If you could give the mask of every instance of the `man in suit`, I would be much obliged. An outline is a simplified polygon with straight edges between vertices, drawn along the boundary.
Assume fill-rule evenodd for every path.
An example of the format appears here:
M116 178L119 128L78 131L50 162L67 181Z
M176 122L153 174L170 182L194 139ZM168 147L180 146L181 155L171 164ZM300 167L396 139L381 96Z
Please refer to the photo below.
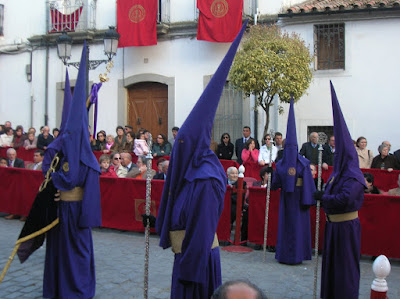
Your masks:
M18 158L16 158L17 154L14 148L9 148L6 153L7 153L7 163L8 167L23 168L25 168L24 161ZM11 214L5 217L7 220L19 218L19 216L17 215Z
M306 158L312 163L316 165L318 165L318 133L314 132L313 131L310 135L310 141L303 144L301 149L299 153L300 155L305 157Z
M332 136L330 136L328 144L324 145L324 147L322 159L323 162L322 167L325 170L329 169L328 168L328 166L333 166L334 155L335 151L335 138L332 134Z
M243 135L242 137L237 139L235 143L235 152L237 157L237 161L240 165L243 164L243 160L241 158L241 154L246 142L249 138L253 138L249 135L251 135L251 130L249 126L244 126L243 129ZM260 147L258 142L255 138L256 148L256 149L260 149Z
M162 171L162 172L157 174L152 178L155 179L165 180L166 178L167 173L169 165L169 161L167 160L166 160L161 163Z
M31 163L27 165L27 169L36 170L42 170L42 164L44 156L44 151L40 150L36 150L34 153L33 159L33 163Z
M39 149L46 150L48 146L53 140L54 139L52 135L48 132L50 132L50 130L48 126L44 126L42 132L43 133L38 136L37 145L37 146Z
M137 166L136 164L132 162L132 157L130 153L122 153L120 154L121 160L121 166L125 167L126 168L128 173L136 168L137 168Z
M7 162L9 167L21 168L25 168L24 161L18 158L17 159L17 154L15 149L13 148L9 148L7 151Z

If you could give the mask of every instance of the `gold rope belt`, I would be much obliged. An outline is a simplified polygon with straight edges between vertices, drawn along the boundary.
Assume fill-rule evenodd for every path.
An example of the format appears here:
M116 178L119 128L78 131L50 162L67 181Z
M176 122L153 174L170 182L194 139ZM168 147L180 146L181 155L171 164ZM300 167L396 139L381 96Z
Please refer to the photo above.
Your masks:
M358 211L354 211L352 212L345 213L341 214L337 214L327 215L326 214L328 222L341 222L353 220L358 218Z
M298 178L296 182L296 186L300 186L298 187L303 186L303 178Z
M176 231L170 231L169 234L171 242L172 247L172 251L176 254L181 253L183 240L185 236L185 230L178 230ZM211 249L218 247L219 245L218 239L216 234L215 234Z
M68 202L77 201L81 201L83 198L84 189L81 187L76 187L72 189L67 191L60 191L60 200L65 201L70 201Z

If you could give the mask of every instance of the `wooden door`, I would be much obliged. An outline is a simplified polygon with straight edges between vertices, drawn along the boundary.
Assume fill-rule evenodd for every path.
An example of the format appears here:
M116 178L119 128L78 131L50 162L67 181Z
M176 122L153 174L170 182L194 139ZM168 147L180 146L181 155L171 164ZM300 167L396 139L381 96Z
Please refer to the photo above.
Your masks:
M168 86L160 83L150 82L145 82L143 83L139 83L134 85L129 88L128 111L128 123L133 126L135 134L141 127L151 132L155 140L156 135L161 133L168 136Z

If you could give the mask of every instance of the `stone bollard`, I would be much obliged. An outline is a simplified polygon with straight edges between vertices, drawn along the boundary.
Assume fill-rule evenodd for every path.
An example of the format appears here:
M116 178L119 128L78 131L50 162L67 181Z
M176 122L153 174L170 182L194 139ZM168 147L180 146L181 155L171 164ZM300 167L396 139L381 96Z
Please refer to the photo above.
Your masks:
M389 274L391 269L391 266L389 261L386 256L382 255L379 255L375 260L372 266L373 271L376 277L373 281L371 285L371 294L370 298L373 299L384 299L388 298L387 295L388 288L387 283L385 279Z

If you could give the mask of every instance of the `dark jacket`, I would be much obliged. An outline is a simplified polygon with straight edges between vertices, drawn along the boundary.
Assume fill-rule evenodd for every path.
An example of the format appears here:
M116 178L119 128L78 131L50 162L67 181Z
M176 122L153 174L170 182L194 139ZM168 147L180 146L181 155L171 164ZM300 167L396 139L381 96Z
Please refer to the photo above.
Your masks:
M323 147L323 151L322 162L327 164L329 166L333 166L334 154L331 149L329 145L324 145Z
M318 147L320 146L313 147L311 144L311 142L308 142L303 144L301 149L299 153L300 155L305 157L306 158L312 163L316 165L318 165Z
M386 169L391 168L395 170L399 170L400 168L400 166L397 160L394 155L387 155L383 160L380 154L375 157L374 158L371 165L371 168L380 169Z
M54 139L52 135L50 133L47 138L44 138L43 134L38 135L37 148L42 149L44 149L44 147L48 147L48 146L53 140Z
M164 180L164 173L158 173L152 178L155 179Z
M231 160L234 152L234 146L230 141L227 146L223 143L221 143L218 145L217 152L217 157L220 159Z
M25 165L23 160L18 158L15 158L14 165L13 167L18 168L25 168ZM11 164L10 163L10 161L8 158L7 160L7 165Z

